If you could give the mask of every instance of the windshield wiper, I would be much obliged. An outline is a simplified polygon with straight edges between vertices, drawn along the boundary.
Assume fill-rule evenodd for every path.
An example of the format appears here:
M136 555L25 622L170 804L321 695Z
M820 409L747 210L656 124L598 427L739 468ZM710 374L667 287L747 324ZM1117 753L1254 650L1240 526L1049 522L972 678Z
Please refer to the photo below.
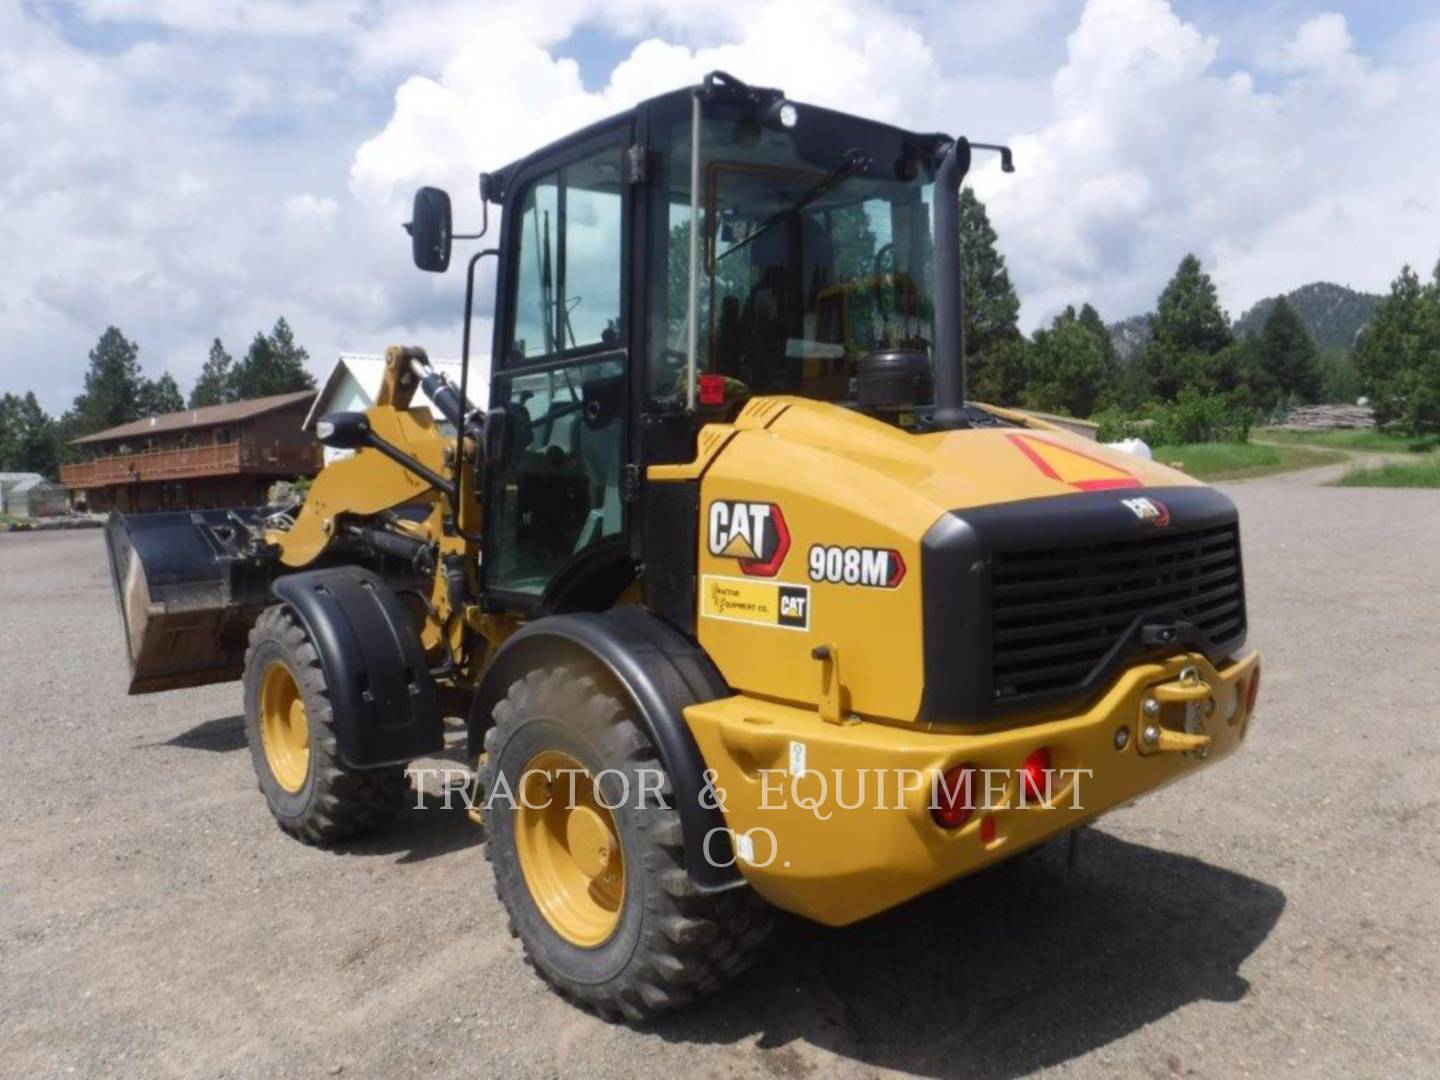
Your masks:
M763 222L745 238L732 245L714 259L716 263L733 253L742 249L789 216L799 212L838 186L855 173L870 164L870 159L853 149L846 153L841 164L800 195L793 204L777 212Z

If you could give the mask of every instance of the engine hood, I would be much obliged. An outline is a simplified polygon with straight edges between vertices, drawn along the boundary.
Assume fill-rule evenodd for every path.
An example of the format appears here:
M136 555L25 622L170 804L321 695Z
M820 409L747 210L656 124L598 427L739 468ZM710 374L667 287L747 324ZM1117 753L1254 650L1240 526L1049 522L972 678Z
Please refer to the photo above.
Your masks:
M806 464L853 487L869 485L892 489L892 497L921 501L937 512L1081 492L1195 485L1199 482L1172 468L1094 442L1041 421L1027 419L1026 426L965 429L915 435L845 408L808 399L780 398L784 405L763 428L779 457L802 456Z
M811 648L822 642L841 654L852 710L859 714L908 723L920 719L931 644L924 633L928 608L953 613L964 625L979 624L980 613L966 589L947 586L926 563L926 537L936 526L957 516L998 515L996 534L1007 534L1007 504L1027 503L1041 509L1046 536L1076 539L1097 522L1125 534L1161 526L1178 489L1206 491L1184 474L1035 421L1016 427L982 427L916 435L835 405L790 397L752 400L733 425L711 425L701 432L699 458L689 465L651 467L652 480L698 480L698 637L732 687L803 703L815 701L819 683ZM963 580L985 572L983 557L960 560ZM1146 489L1159 489L1163 497L1146 499Z

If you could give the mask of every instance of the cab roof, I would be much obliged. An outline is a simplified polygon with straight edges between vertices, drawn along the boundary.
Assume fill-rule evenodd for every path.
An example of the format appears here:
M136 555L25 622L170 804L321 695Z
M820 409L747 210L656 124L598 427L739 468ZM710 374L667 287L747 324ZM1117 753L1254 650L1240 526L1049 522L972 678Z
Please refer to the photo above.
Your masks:
M697 91L712 100L749 101L760 107L785 98L784 91L777 88L752 87L721 71L709 73L700 84L682 87L642 101L628 109L569 133L482 177L482 197L491 202L501 203L512 178L531 160L549 155L571 144L580 142L640 113L687 101ZM937 133L919 133L890 124L801 102L796 102L808 111L824 113L832 117L853 120L883 128L920 142L944 142L950 137Z

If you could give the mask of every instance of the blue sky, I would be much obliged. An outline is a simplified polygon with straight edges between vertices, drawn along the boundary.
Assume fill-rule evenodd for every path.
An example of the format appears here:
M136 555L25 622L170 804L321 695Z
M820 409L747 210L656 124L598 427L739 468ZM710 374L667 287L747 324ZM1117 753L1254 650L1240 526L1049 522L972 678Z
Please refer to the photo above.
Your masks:
M419 342L442 356L458 351L460 276L426 277L410 268L400 225L412 187L430 181L451 187L463 223L476 172L717 66L805 99L911 126L1012 141L1020 170L1011 178L981 169L973 181L990 208L1031 329L1068 303L1094 302L1108 320L1146 311L1183 253L1198 252L1234 315L1259 298L1321 277L1380 291L1404 261L1429 269L1440 254L1440 151L1429 137L1440 102L1440 14L1433 3L1198 0L735 0L553 0L545 5L437 0L0 0L0 322L0 390L35 389L48 409L62 411L80 388L88 348L112 321L138 341L148 375L168 369L187 390L217 334L236 353L283 313L323 372L339 349L380 352L391 341Z

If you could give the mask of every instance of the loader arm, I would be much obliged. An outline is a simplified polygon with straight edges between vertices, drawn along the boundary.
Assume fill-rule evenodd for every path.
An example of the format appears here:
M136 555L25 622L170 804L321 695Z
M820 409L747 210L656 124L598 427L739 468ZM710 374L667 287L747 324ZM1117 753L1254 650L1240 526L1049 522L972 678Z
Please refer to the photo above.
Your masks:
M416 389L430 372L422 351L391 346L378 403L364 413L370 430L404 461L367 446L327 465L314 479L304 503L293 515L282 509L113 517L106 531L115 590L128 645L132 694L226 681L240 675L248 628L271 599L273 582L287 574L339 562L358 562L396 571L395 588L411 597L419 640L432 664L469 682L489 651L483 636L467 649L465 617L476 593L480 508L475 493L475 469L453 476L454 440L442 431L428 408L409 406ZM443 491L403 460L447 481Z

